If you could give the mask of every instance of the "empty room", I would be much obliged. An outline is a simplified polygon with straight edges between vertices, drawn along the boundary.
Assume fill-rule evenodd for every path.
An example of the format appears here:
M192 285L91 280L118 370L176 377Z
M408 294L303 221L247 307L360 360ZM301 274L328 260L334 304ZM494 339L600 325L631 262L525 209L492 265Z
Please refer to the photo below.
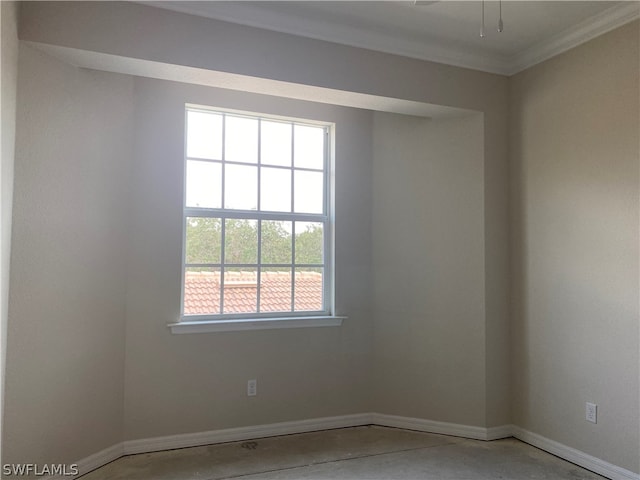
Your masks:
M1 478L113 480L316 479L586 479L640 480L640 1L357 1L213 2L1 1L1 199Z

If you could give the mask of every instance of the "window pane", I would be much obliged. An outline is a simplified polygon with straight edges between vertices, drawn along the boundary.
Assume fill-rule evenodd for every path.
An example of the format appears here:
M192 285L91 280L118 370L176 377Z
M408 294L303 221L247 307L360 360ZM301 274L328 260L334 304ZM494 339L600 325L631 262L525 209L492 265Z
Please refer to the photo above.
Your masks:
M261 252L262 258L261 263L266 264L292 264L292 222L288 221L272 221L262 220L261 243Z
M221 220L217 218L193 217L187 217L186 224L185 263L190 264L204 264L202 263L216 264L220 263L221 241Z
M327 213L328 178L327 147L327 128L310 123L298 125L295 120L270 119L242 113L213 112L205 107L186 107L184 225L185 231L183 315L236 316L244 318L293 316L296 311L317 315L325 310L325 258L332 258L332 251L325 252L326 236L331 229Z
M257 247L258 241L257 220L235 219L225 219L225 263L230 264L257 264Z
M186 202L186 207L217 208L221 208L221 184L222 180L221 163L216 163L190 160L187 161Z
M225 269L224 282L223 313L253 313L257 312L257 268L250 269L244 268L230 268Z
M291 212L291 169L268 168L264 167L261 170L261 198L260 211L268 211Z
M294 173L294 213L315 213L320 214L324 212L323 179L323 172L296 171Z
M260 312L290 312L292 309L292 281L290 268L265 268L261 270L260 291Z
M257 167L227 164L225 167L225 199L224 208L229 209L257 210Z
M294 305L295 311L323 311L323 269L319 268L295 268L295 282Z
M294 130L294 166L301 168L311 168L320 170L324 168L324 147L325 129L321 127L306 126L300 125L295 125Z
M323 264L323 247L324 243L323 228L323 224L318 222L295 222L295 264Z
M195 315L216 314L220 314L220 270L216 268L187 267L185 270L184 287L184 298L183 311L185 315Z
M187 111L187 157L196 158L216 159L220 160L222 157L222 115L213 113L193 111Z
M257 163L258 151L258 119L230 116L226 116L225 131L225 160L230 161L248 163Z
M261 120L261 132L260 136L261 148L261 163L263 164L287 166L291 166L291 137L292 125L289 123L275 122Z

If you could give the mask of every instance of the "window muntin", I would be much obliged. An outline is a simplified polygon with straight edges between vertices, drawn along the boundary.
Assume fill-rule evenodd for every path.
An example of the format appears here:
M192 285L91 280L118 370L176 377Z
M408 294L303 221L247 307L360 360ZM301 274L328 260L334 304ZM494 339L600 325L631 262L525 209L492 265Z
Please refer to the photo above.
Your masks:
M286 120L212 110L188 106L186 110L184 235L182 320L222 320L228 318L271 318L331 315L332 283L329 194L328 125L290 119Z

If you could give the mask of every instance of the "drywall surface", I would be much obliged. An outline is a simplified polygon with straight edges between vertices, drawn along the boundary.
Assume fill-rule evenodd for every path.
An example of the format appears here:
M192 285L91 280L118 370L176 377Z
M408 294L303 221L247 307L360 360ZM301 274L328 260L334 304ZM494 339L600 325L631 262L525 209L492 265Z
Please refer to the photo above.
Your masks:
M130 59L141 59L168 64L317 87L413 102L456 107L484 113L484 217L485 335L482 341L487 352L483 367L486 371L486 427L509 423L508 344L508 270L507 179L507 77L500 76L284 34L178 13L137 4L109 2L26 2L21 13L21 38L27 41L82 50L85 56L95 52ZM286 88L270 93L287 97ZM140 74L145 76L144 67L140 67Z
M111 74L78 70L20 44L13 230L11 264L3 463L71 463L122 441L125 309L128 182L131 142L133 79Z
M374 117L373 217L374 315L374 375L375 381L374 411L476 426L485 426L486 415L485 386L485 316L483 140L483 119L481 113L462 118L438 120L375 112Z
M51 1L25 4L21 15L20 36L24 40L165 63L283 81L293 83L430 103L467 108L488 103L496 92L506 87L506 78L501 76L306 38L125 2L59 2ZM477 95L483 91L487 97Z
M115 410L101 415L101 431L92 434L101 441L83 442L84 438L65 446L55 442L77 431L59 425L70 418L83 420L83 415L68 416L67 408L77 407L73 401L54 417L43 420L67 394L60 388L49 388L42 400L53 405L18 405L38 379L35 374L18 386L19 371L28 370L41 358L26 356L27 330L38 330L41 315L54 299L58 307L93 294L76 295L65 282L47 291L43 284L65 269L47 267L61 256L67 269L84 269L83 259L65 263L72 251L61 247L62 240L75 247L66 234L56 239L49 253L39 230L27 232L27 214L37 210L35 203L60 180L42 158L43 169L24 160L25 178L18 183L29 191L15 226L25 246L13 256L22 264L14 277L16 318L29 313L28 319L16 324L15 359L13 414L36 413L34 425L44 421L50 445L45 456L76 457L102 449L106 438L133 439L371 410L372 301L371 297L372 113L236 93L137 79L134 98L123 96L134 111L135 154L131 160L131 185L113 189L114 171L106 177L104 202L119 202L130 193L129 209L122 222L128 226L130 236L113 238L99 248L119 251L102 277L112 290L110 308L120 311L113 281L126 290L126 363L115 346L120 317L114 311L112 323L100 323L106 309L90 318L109 332L92 329L75 335L76 311L50 322L66 332L64 347L77 340L85 353L97 349L113 360L113 382L117 383L116 364L124 370L124 435L115 435L118 425ZM336 217L337 310L350 316L342 328L290 330L171 336L165 325L176 320L179 308L181 204L182 152L182 115L175 114L187 102L333 121L337 124ZM508 378L504 373L509 348L505 340L508 287L506 130L507 80L503 77L219 22L135 4L111 2L33 2L22 5L20 36L23 40L141 59L416 102L458 107L483 112L484 124L481 172L474 172L474 193L478 193L482 239L472 239L485 266L473 268L475 276L482 269L484 288L481 301L464 313L485 311L471 357L481 360L472 377L486 386L473 389L482 396L471 413L420 409L433 420L456 421L492 426L508 422ZM18 123L24 149L44 150L51 142L63 165L86 153L65 142L62 152L51 132L81 130L78 141L83 147L101 117L94 104L107 101L106 116L121 114L124 120L108 125L130 126L122 104L111 99L118 92L114 77L73 69L27 50L26 91L35 91L23 108L39 121ZM62 86L97 78L109 84L93 96L73 97ZM25 299L33 291L25 276L36 267L49 271L41 280L42 298L30 306ZM55 114L50 106L67 100L88 116L85 122ZM51 383L85 367L80 357L48 375ZM120 161L128 158L120 136L105 136L105 143L114 143L94 155L121 148ZM64 196L45 204L57 216L64 216L71 202ZM245 397L246 379L259 377L259 397ZM93 374L82 382L73 374L75 392L95 387ZM67 78L48 87L40 82L50 71ZM82 171L66 180L69 187L81 188L85 175ZM118 389L112 389L97 405L106 410ZM77 278L87 290L95 291L90 274ZM45 457L44 441L33 446L36 456ZM27 257L29 242L38 242L33 259ZM56 358L73 355L73 349L64 349ZM86 372L95 373L92 367L103 361L94 358ZM126 261L126 274L121 276L119 261ZM389 405L389 411L398 412L403 406ZM482 282L474 276L474 289Z
M523 428L635 472L640 472L639 347L639 129L639 22L634 22L511 78L510 151L512 163L513 281L513 347L514 423ZM598 404L598 424L585 422L585 401Z
M371 112L154 80L137 79L135 91L136 127L136 151L132 174L131 222L133 226L128 261L128 269L125 413L126 417L125 440L364 412L369 411L371 318ZM335 176L336 312L349 317L341 327L284 329L181 335L172 335L167 325L178 320L180 311L184 153L184 116L185 103L330 122L335 123ZM258 379L258 396L246 397L247 379Z
M6 349L7 341L6 336L7 332L11 231L15 146L17 79L18 67L17 4L13 2L0 2L0 104L1 117L0 144L0 202L1 206L0 215L0 366L0 458L2 453L2 437Z

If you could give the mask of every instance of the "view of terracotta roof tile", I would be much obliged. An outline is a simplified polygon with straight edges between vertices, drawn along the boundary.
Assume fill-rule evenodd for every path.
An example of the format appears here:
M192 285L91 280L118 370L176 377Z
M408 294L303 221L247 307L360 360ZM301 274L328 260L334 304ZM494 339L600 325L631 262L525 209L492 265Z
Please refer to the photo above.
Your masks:
M192 315L215 314L220 313L220 273L207 271L189 271L185 273L184 315ZM224 313L249 313L257 311L257 273L249 270L239 272L225 272L224 301ZM290 312L292 288L291 273L287 271L263 271L261 275L260 296L260 312ZM323 279L321 273L304 271L295 273L295 311L322 311Z

